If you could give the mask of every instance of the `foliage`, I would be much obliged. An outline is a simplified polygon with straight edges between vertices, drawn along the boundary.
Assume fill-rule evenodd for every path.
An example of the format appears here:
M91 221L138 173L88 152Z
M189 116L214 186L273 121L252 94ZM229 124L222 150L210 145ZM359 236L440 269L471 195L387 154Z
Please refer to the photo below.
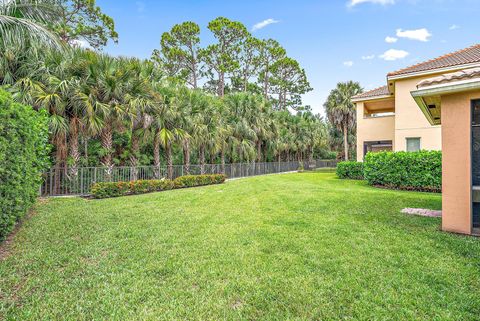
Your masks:
M176 79L184 83L188 83L195 90L198 86L198 81L201 75L202 71L199 60L200 28L196 23L189 21L173 26L170 32L163 33L161 39L161 50L155 49L152 54L152 58L165 72L169 77Z
M58 36L47 29L45 24L50 23L54 24L58 22L58 15L60 11L60 7L54 4L49 0L5 0L0 2L0 35L2 46L6 47L17 44L21 44L41 43L56 47L59 47Z
M204 48L200 47L200 28L196 23L189 21L175 25L170 31L163 34L160 45L161 49L155 49L152 54L152 59L174 83L187 85L191 88L197 88L199 83L203 80L203 89L207 92L223 97L226 93L245 92L263 95L264 99L271 101L275 109L286 110L288 106L299 110L302 104L301 95L311 90L306 74L297 61L287 55L286 50L276 41L272 39L262 40L253 37L242 23L223 17L219 17L209 22L208 27L216 41L212 44Z
M220 174L212 174L210 175L189 175L181 176L175 179L174 182L175 187L178 188L192 187L205 185L218 184L225 182L227 176Z
M441 192L442 176L442 155L440 151L420 151L418 152L389 152L367 153L364 162L364 174L365 178L370 185L399 189L437 192Z
M139 180L127 182L102 182L96 183L92 186L91 191L92 196L99 199L103 198L116 197L135 194L139 194L162 191L169 190L175 188L181 188L215 184L219 184L224 182L226 178L226 175L217 174L215 175L188 175L179 177L174 180L167 179L153 180Z
M0 90L0 214L0 241L4 239L14 226L26 213L36 199L41 181L41 173L48 167L48 129L46 112L37 113L30 107L13 102L11 96L3 90Z
M99 48L105 46L110 38L116 43L118 40L118 35L115 29L114 20L110 17L102 12L100 7L96 5L96 0L52 0L59 7L57 20L53 24L49 24L50 29L59 35L60 39L66 43L71 44L79 44L83 40L89 45L94 48Z
M363 90L359 83L351 81L343 83L338 83L336 88L331 91L324 105L329 122L339 130L342 132L343 139L344 153L345 160L349 161L349 144L348 140L350 131L356 127L356 113L355 106L351 99L354 96L360 94Z
M341 179L353 179L360 180L364 179L363 168L363 163L361 162L349 161L343 161L345 162L340 162L337 164L336 171L337 176Z

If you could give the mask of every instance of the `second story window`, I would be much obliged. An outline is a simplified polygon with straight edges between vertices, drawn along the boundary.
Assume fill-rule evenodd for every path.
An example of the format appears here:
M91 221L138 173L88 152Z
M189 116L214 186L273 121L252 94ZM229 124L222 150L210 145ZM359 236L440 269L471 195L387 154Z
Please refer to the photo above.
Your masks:
M421 138L415 137L417 138L406 138L406 148L407 152L415 152L420 150L421 148Z

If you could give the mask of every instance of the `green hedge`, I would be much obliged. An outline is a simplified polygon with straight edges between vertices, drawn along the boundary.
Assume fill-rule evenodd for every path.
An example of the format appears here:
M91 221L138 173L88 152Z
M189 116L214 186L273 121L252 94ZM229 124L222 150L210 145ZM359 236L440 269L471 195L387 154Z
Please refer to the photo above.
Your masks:
M91 189L91 193L94 198L105 198L122 196L135 194L139 194L169 190L176 188L182 188L206 185L217 184L223 183L226 179L226 175L216 174L214 175L194 175L182 176L172 181L167 179L157 180L142 180L127 182L103 182L94 184Z
M365 178L370 185L399 189L437 192L441 192L442 166L442 154L438 151L421 151L417 152L390 152L368 153L365 158L364 163L364 174Z
M48 166L49 145L48 140L48 114L43 111L39 112L35 111L31 107L15 103L10 95L0 88L0 241L4 239L12 230L16 223L24 216L36 200L41 182L41 174Z
M364 178L363 173L363 163L359 162L351 161L345 161L337 164L336 173L339 178L344 179L356 179L361 180Z

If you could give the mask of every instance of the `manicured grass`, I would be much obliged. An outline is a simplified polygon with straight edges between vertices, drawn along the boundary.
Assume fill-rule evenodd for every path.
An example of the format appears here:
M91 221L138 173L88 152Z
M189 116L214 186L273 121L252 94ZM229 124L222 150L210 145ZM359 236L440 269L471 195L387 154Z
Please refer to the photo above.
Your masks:
M221 185L102 200L56 199L37 205L36 214L24 224L14 239L10 253L0 264L0 318L24 320L56 319L257 320L331 319L396 320L478 320L480 313L480 239L439 232L440 219L410 216L398 212L404 207L441 208L441 195L383 190L366 186L363 181L340 181L331 173L306 173L275 175L230 181Z

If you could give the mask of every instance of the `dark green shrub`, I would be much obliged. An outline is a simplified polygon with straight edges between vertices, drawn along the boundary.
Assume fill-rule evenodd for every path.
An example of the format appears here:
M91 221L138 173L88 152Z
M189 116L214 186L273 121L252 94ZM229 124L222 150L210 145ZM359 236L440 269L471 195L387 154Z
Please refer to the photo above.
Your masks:
M392 188L410 190L440 192L442 181L442 154L438 151L421 151L417 152L390 152L368 153L365 158L364 163L364 174L365 178L370 185Z
M178 188L191 187L198 186L215 184L219 184L225 182L226 176L222 174L213 174L211 175L187 175L179 177L174 180L175 187Z
M336 173L339 178L344 179L355 179L360 180L364 179L363 168L363 163L359 162L351 161L343 161L345 162L340 162L337 164Z
M169 190L176 188L192 187L204 185L219 184L224 182L227 176L223 175L190 175L188 176L183 176L176 179L174 181L166 179L158 180L140 180L128 182L102 182L94 184L91 189L91 193L94 198L105 198L122 196L134 194L139 194Z
M22 105L14 102L9 94L0 88L0 241L4 239L13 228L15 224L23 217L34 202L37 196L41 182L41 173L48 168L48 156L50 147L48 143L48 115L45 111L37 112L29 106Z

